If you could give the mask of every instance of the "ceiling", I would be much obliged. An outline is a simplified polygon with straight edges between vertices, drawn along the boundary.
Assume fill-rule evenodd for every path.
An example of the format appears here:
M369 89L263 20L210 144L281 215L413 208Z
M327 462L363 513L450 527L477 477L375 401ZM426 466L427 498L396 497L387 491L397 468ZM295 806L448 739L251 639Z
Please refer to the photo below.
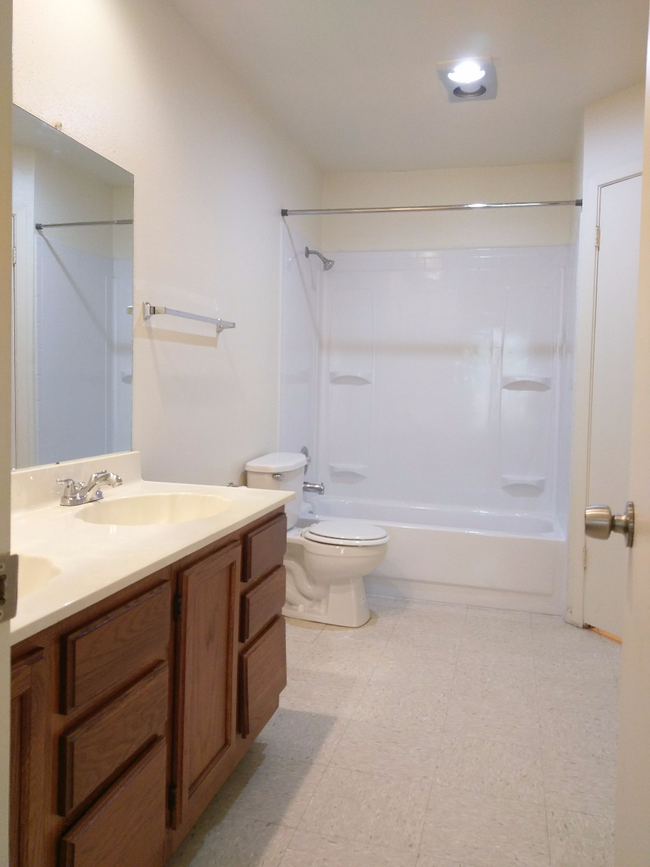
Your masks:
M371 171L533 163L572 159L584 106L643 79L647 36L648 0L171 0L217 49L221 58L301 144L324 171ZM496 65L498 92L496 100L450 105L437 77L436 64L442 60L491 55Z

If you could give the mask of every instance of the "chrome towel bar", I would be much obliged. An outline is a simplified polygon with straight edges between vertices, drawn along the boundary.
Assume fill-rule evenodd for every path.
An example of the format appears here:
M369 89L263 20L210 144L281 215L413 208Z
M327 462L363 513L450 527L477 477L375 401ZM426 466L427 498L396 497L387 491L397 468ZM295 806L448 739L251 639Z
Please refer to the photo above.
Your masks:
M143 302L143 316L146 321L155 315L164 314L204 322L215 325L218 334L227 329L232 329L236 327L236 323L218 318L209 317L197 314L190 313L159 305L153 305L148 302Z

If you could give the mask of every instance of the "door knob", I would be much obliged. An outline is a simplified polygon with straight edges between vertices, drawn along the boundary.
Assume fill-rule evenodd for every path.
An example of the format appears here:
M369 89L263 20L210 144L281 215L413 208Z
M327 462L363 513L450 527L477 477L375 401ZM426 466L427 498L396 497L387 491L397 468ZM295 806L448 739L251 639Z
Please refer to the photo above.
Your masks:
M633 502L627 502L624 515L612 515L610 507L601 505L588 506L585 511L585 529L586 535L596 539L607 540L612 532L624 534L626 538L626 547L632 547L634 539L634 522L635 518Z

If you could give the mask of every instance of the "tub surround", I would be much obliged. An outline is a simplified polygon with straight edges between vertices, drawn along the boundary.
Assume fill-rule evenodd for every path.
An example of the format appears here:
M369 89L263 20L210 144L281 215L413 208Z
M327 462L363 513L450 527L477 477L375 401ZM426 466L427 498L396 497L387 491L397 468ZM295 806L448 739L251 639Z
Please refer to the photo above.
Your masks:
M291 245L284 243L284 256L281 450L314 444L311 476L325 483L326 497L313 497L314 514L307 519L357 519L381 525L392 538L387 557L367 580L372 592L397 597L558 614L565 610L566 534L567 401L571 386L570 313L574 281L571 249L561 245L517 246L515 236L502 232L497 246L446 248L444 236L430 235L441 247L412 249L329 247L326 255L337 263L327 272L320 271L315 293L299 284ZM316 406L304 404L307 386L318 397ZM319 305L314 319L315 294Z
M47 558L57 573L40 589L25 597L19 585L18 613L11 623L11 641L15 644L107 597L149 575L221 539L282 506L294 496L289 492L206 485L190 485L142 480L139 452L127 452L15 471L12 476L12 545L14 553L31 558ZM212 495L229 501L225 510L213 516L179 523L163 523L141 526L122 526L90 523L80 518L84 510L97 509L117 499L152 494ZM59 506L61 487L55 480L68 477L86 481L91 472L106 469L122 476L123 486L106 490L104 502L66 508Z

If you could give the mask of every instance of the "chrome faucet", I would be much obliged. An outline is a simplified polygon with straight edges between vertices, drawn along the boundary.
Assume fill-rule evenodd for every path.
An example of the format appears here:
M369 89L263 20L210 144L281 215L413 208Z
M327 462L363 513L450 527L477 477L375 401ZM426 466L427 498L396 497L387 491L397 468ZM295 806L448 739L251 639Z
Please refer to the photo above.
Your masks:
M99 487L106 485L113 487L120 486L123 482L122 478L114 473L104 470L91 474L88 484L85 485L70 478L57 480L57 483L65 486L59 503L63 506L75 506L97 501L103 499L103 494Z
M321 495L325 494L325 488L323 483L319 483L303 482L303 491L307 493L315 493Z

